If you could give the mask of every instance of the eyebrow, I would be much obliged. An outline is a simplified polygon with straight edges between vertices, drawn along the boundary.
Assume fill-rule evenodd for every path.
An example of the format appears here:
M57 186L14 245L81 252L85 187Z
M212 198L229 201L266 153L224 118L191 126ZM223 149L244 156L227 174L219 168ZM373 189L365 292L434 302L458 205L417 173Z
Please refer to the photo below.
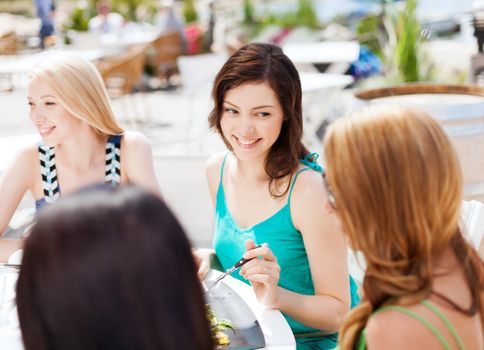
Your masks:
M49 97L58 98L53 95L43 95L41 96L40 97L40 98L44 98ZM28 99L33 99L33 97L31 96L27 96Z
M265 108L276 108L272 105L261 105L263 106L258 106L251 109L253 110ZM238 106L230 102L225 100L224 103L226 103L234 107L239 108Z

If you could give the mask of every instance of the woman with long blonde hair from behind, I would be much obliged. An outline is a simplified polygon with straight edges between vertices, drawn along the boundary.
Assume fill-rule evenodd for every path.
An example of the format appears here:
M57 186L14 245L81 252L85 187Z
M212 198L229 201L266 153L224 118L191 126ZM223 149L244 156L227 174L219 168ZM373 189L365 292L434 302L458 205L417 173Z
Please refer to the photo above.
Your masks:
M142 134L125 131L118 123L113 114L101 76L94 65L81 57L65 54L54 54L35 66L29 74L28 94L29 116L32 123L40 135L42 141L25 146L6 169L0 180L0 236L5 230L25 192L30 191L35 199L37 209L56 200L62 194L70 193L90 184L104 182L114 185L134 183L158 195L159 189L153 167L151 149L146 139ZM20 248L23 243L19 240L0 239L0 261L5 261L13 251Z
M363 253L367 266L363 286L363 302L350 313L340 332L340 349L484 349L483 330L484 266L477 253L465 240L458 226L463 189L463 182L458 159L450 141L438 123L425 113L416 109L396 106L367 107L354 115L336 121L329 129L324 142L324 150L327 168L325 179L328 196L327 207L346 234L352 248Z

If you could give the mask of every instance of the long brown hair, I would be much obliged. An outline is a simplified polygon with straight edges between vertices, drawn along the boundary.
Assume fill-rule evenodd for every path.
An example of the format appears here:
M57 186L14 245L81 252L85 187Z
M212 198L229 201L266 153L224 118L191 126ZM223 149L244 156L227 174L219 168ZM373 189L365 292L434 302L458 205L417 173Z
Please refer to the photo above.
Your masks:
M381 106L367 108L351 116L338 120L329 128L324 145L327 167L327 179L335 198L337 211L352 248L363 252L367 263L367 269L363 284L364 299L360 306L354 309L343 324L340 334L340 349L353 348L372 311L387 303L412 304L424 299L431 295L435 263L443 252L450 247L461 265L471 291L474 308L471 313L480 311L482 320L483 312L480 296L484 283L484 266L477 253L463 238L458 225L463 189L461 170L457 156L449 139L438 123L427 114L417 109L394 106Z
M309 153L301 141L303 129L302 110L302 99L301 85L298 73L294 65L278 46L264 43L252 43L242 47L231 56L223 66L217 75L213 84L212 97L215 105L208 118L210 127L218 132L227 147L231 149L230 145L222 131L221 122L224 101L227 91L246 83L259 82L267 82L276 95L284 113L284 119L279 137L271 148L265 161L265 170L270 178L269 191L275 197L281 197L288 191L290 182L283 193L275 193L275 181L284 179L294 173L298 165L298 160L305 157Z

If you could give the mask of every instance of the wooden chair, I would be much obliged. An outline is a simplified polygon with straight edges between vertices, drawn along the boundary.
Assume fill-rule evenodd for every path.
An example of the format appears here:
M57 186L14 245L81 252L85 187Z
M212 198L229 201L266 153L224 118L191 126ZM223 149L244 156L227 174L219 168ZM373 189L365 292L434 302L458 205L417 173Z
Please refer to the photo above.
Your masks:
M111 99L119 99L125 106L121 108L125 114L125 118L127 122L138 124L142 121L139 114L139 109L137 108L133 94L137 83L140 82L143 73L145 60L145 54L146 46L134 48L122 55L112 58L105 59L96 63L105 84L108 94ZM139 91L144 92L144 90L141 83ZM131 108L131 115L128 114Z
M0 33L0 55L8 55L16 53L17 49L17 36L14 30ZM0 75L0 92L9 92L13 90L14 86L12 80L12 73L4 73Z
M4 55L7 54L14 54L17 50L17 36L15 31L13 30L3 33L0 37L0 54Z
M173 31L175 32L164 33L152 42L148 59L148 61L154 69L155 75L163 81L167 86L172 84L170 80L173 75L178 72L177 65L177 59L182 53L182 40L179 32Z

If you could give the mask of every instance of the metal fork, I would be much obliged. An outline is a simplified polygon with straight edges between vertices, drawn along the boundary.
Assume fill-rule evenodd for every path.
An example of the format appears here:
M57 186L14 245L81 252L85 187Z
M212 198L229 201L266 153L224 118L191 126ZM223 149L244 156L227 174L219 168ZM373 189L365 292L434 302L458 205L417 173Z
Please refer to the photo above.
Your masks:
M229 269L218 277L213 283L206 291L206 293L209 291L223 279L227 276L234 272L236 270L244 265L248 262L252 260L253 259L248 259L242 258L237 262ZM262 247L267 247L269 243L263 243L253 248L254 249Z

